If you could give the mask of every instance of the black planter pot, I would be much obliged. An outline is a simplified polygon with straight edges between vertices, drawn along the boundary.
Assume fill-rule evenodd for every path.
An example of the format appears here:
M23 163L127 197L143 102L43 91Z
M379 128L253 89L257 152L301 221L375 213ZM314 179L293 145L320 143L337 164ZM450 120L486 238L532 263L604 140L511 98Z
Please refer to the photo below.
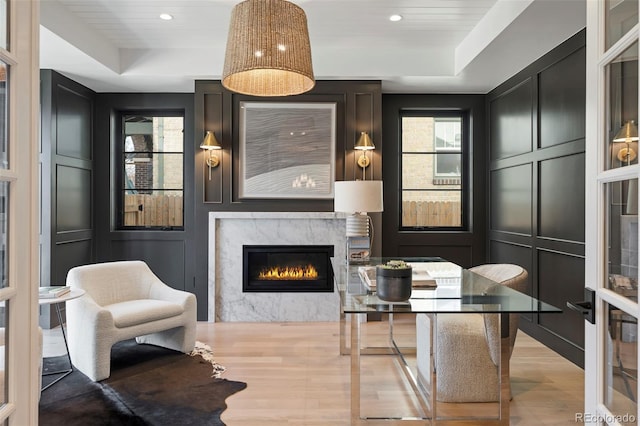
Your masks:
M385 301L394 302L399 302L408 300L410 298L412 289L412 268L394 269L385 268L378 266L376 268L376 286L378 298Z

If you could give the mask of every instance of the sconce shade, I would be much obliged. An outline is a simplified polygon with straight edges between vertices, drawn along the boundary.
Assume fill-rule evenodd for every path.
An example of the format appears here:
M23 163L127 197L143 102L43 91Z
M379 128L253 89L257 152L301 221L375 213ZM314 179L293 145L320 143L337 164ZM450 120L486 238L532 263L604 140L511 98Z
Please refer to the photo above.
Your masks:
M383 181L341 181L335 182L334 211L339 212L355 213L374 212L383 212Z
M229 90L242 94L257 96L284 96L300 94L309 91L315 86L306 16L302 8L286 0L246 0L236 5L232 11L222 78L222 85Z
M639 141L638 134L638 130L637 126L633 120L628 120L616 134L612 142L615 143L626 143L625 147L619 149L616 157L617 157L619 161L629 164L636 159L637 155L635 151L631 146L631 143Z
M617 142L638 141L638 130L637 126L633 120L630 120L622 126L622 128L618 131L613 140L613 142Z
M204 139L200 146L201 149L209 150L216 149L222 149L221 145L220 145L215 136L212 132L208 131L207 131Z
M354 147L354 149L359 150L374 150L375 146L372 141L367 132L362 132L359 138Z

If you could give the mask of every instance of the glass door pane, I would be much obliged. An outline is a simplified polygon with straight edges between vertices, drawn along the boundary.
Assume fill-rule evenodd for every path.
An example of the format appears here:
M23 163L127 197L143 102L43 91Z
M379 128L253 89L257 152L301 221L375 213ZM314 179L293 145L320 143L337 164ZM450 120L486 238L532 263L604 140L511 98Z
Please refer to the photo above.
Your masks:
M9 66L0 60L0 169L9 169L8 135L8 119L7 115L9 98Z
M0 288L8 287L9 283L8 281L9 273L7 250L8 248L8 230L7 223L9 203L9 182L0 182Z
M8 36L9 32L8 19L8 6L6 0L0 0L0 48L7 50L9 49Z
M637 411L637 393L638 385L637 380L638 366L637 319L613 305L605 303L605 308L608 313L607 319L609 333L607 337L605 378L606 390L604 398L605 405L622 425L637 425L636 415Z
M632 28L638 23L638 0L606 0L605 4L606 48L607 50L614 44Z
M8 21L7 16L8 18L8 6L6 0L0 0L0 47L7 50L9 49L8 36L9 32Z
M638 202L637 198L638 192L638 179L607 183L608 203L608 236L607 287L621 295L637 302L638 272Z
M8 318L8 310L9 302L4 302L0 304L0 368L3 372L7 372L7 352L8 330L7 326ZM7 374L0 375L0 406L8 401L7 396L8 392L7 381Z
M638 42L635 42L607 66L606 73L608 79L609 103L609 133L605 143L609 144L606 169L612 169L637 164L638 142Z
M634 303L638 301L638 188L638 178L606 183L607 205L607 247L606 268L607 276L605 287ZM638 330L637 317L629 311L605 302L606 320L604 378L604 404L617 421L624 425L637 424L637 396L638 386L637 379L638 351L637 336Z

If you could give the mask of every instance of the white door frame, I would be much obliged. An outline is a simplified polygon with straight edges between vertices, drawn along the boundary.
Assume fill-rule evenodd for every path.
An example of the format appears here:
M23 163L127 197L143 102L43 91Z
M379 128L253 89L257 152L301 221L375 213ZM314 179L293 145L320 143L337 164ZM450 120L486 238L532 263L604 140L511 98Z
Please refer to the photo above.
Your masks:
M610 133L607 127L609 102L607 89L606 66L639 39L640 25L636 26L605 52L605 1L586 0L587 9L586 104L586 139L585 244L585 286L596 291L595 311L595 325L585 321L585 413L576 413L587 424L597 425L604 424L619 424L616 417L605 405L607 382L608 318L605 303L613 304L628 314L638 318L640 314L638 304L608 289L607 281L608 235L607 237L608 215L606 192L607 184L640 177L640 164L606 170L608 142L606 135ZM638 418L637 409L635 413L628 413Z
M6 246L8 265L8 285L0 290L0 301L8 310L6 340L5 380L8 380L7 387L6 403L0 407L0 421L8 420L8 425L33 425L38 423L38 400L40 388L40 373L38 367L41 361L39 346L37 288L39 282L38 243L38 171L39 125L39 1L5 0L8 5L9 50L0 48L0 59L8 65L8 103L7 114L9 169L0 169L0 182L9 184L8 210L5 216L8 235Z

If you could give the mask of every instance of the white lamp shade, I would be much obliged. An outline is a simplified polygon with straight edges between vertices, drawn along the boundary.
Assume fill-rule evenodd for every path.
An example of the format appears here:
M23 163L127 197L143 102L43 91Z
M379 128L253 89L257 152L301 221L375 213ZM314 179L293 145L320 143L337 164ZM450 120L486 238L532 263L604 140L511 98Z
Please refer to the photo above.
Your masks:
M341 181L335 182L334 211L352 213L379 212L383 212L383 181Z

